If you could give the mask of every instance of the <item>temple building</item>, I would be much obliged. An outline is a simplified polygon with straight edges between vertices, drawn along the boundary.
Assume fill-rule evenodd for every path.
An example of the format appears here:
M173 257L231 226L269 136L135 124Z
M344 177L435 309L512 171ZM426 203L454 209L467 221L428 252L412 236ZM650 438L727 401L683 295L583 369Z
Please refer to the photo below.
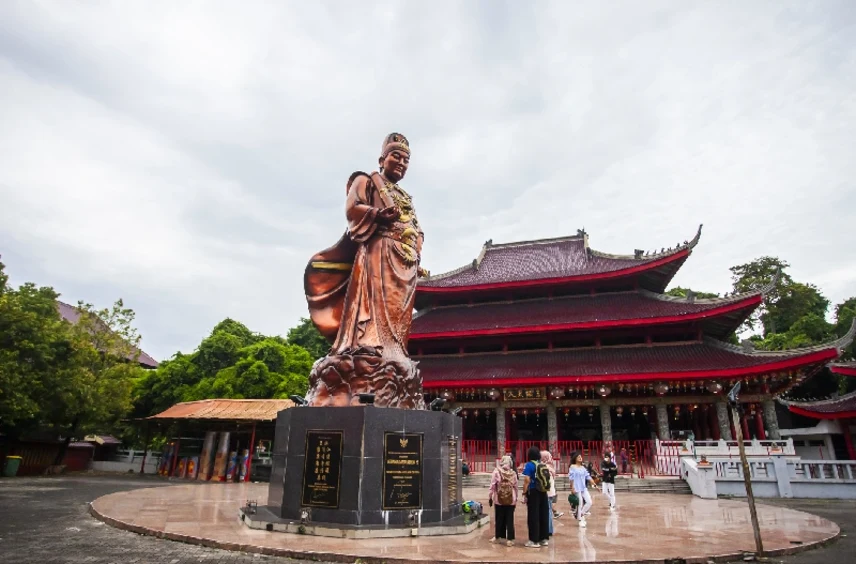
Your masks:
M557 453L595 442L631 449L652 441L685 438L729 440L735 435L724 395L738 380L743 382L740 399L746 406L740 423L745 437L761 440L780 439L774 398L824 368L853 338L853 329L843 338L825 345L781 352L756 351L747 343L736 345L726 342L773 288L712 299L667 296L663 292L700 240L701 226L693 239L658 251L616 255L593 250L587 232L579 230L575 236L502 244L487 242L471 264L419 281L409 349L421 368L427 400L440 396L452 402L464 419L464 438L472 450L484 451L486 458L535 441Z
M856 446L853 439L853 433L856 428L856 391L842 396L816 401L794 401L781 399L780 402L784 405L793 413L820 422L816 428L826 444L816 446L820 448L825 448L831 457L837 458L833 439L838 436L842 436L847 459L856 461ZM833 373L856 378L856 361L830 363L829 368ZM810 448L815 445L806 444L801 446Z

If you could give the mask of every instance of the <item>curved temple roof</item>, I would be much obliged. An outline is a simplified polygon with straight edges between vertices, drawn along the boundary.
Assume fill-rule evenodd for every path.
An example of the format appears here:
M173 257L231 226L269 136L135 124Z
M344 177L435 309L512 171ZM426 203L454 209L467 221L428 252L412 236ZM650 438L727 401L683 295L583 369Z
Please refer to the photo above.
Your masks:
M72 324L76 324L80 317L80 312L77 307L65 303L57 300L57 307L62 318ZM159 364L155 359L140 349L137 349L138 354L137 361L139 364L147 368L157 368Z
M589 348L458 355L430 355L419 357L419 365L425 388L452 386L537 385L644 381L675 379L730 378L773 371L795 369L813 364L826 363L838 357L840 351L852 341L856 332L856 319L847 334L831 343L787 351L756 351L710 339L693 343L647 346Z
M698 243L701 233L700 227L694 238L675 247L648 254L643 251L637 251L632 255L614 255L593 250L588 245L588 235L580 229L576 236L501 244L486 243L478 257L470 264L446 273L436 275L420 280L418 288L425 292L488 287L578 278L585 279L616 277L658 267L665 264L683 260Z
M627 326L690 321L726 315L734 316L733 321L724 323L723 335L734 330L762 300L764 290L722 298L706 299L677 298L643 290L639 291L513 301L466 305L440 306L420 312L414 317L410 341L435 338L473 336Z
M838 362L829 364L829 368L833 373L856 377L856 361L849 361L847 362Z
M793 401L780 399L779 401L791 411L798 414L816 419L833 419L856 418L856 392L854 392L840 397L816 401Z

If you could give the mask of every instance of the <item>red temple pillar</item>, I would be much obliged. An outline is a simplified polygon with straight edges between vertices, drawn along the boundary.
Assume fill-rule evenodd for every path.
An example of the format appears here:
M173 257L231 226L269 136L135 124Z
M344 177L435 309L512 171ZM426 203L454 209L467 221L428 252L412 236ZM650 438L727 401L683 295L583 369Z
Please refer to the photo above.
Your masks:
M748 423L748 418L745 411L740 418L742 431L744 440L751 440L751 436Z
M757 436L759 440L766 440L766 436L762 414L759 408L755 413L755 421L757 432Z
M711 435L713 439L717 441L721 439L721 435L720 431L719 422L717 418L715 405L710 405L708 411L708 423L711 431Z
M849 459L852 460L856 460L856 447L854 444L853 437L850 429L850 425L855 421L852 419L843 419L840 423L842 428Z

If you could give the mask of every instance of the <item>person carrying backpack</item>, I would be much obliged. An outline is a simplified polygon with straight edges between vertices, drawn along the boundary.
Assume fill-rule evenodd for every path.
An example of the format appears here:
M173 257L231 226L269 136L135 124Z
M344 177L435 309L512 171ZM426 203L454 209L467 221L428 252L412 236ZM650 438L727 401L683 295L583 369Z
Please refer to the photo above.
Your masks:
M489 492L488 504L495 506L495 536L489 540L493 543L505 541L508 546L513 546L515 538L514 514L518 493L518 479L511 456L504 455L501 460L499 465L493 472Z
M531 548L538 548L542 546L548 546L549 530L549 506L547 496L551 486L550 472L547 466L540 461L541 455L538 446L531 446L527 454L528 461L523 469L524 483L523 489L524 493L523 501L527 506L527 520L529 539L525 546Z
M555 463L550 451L541 451L541 462L546 465L550 473L551 482L551 486L548 492L548 525L550 537L554 534L554 520L564 514L562 514L557 512L554 507L557 496L555 478L556 478Z

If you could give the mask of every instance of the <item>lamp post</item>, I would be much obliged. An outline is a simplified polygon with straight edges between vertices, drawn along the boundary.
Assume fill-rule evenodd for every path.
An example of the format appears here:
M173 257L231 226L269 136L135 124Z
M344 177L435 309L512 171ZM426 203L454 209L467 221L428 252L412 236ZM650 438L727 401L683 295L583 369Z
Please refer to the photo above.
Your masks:
M741 386L739 380L728 394L728 400L731 407L739 453L743 471L744 482L747 495L756 548L757 556L760 557L763 555L763 547L755 503L751 480L750 470L745 450L743 432L740 422L740 416L741 408L738 399Z

